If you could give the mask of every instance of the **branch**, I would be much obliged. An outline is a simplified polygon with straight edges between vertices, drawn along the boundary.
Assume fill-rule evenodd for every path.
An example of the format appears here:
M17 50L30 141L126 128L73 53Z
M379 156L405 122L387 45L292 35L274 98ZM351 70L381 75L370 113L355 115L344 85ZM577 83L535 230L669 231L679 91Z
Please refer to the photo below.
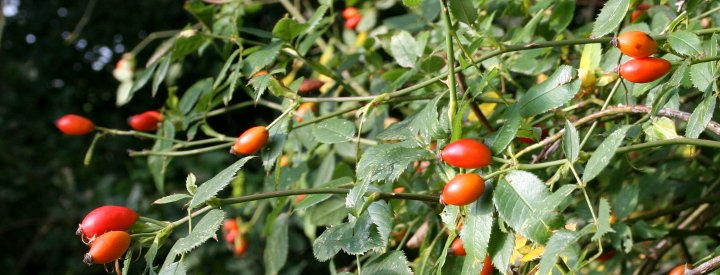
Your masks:
M651 113L652 107L647 105L632 105L628 106L612 106L603 111L597 112L573 122L573 125L577 127L586 123L593 122L602 117L631 113L638 113L647 114ZM561 129L555 134L546 138L538 143L528 146L516 154L517 158L531 151L549 144L562 137L565 129ZM689 113L677 110L665 108L660 110L656 115L688 121L691 114ZM711 120L706 127L706 129L720 136L720 124Z
M351 190L346 188L317 188L313 189L298 189L261 193L225 199L220 200L221 205L227 205L272 198L306 194L346 194ZM401 199L422 201L434 203L439 203L439 197L435 196L427 195L404 193L386 193L378 192L380 198L385 199ZM372 194L369 191L368 194Z
M684 274L687 275L694 275L707 274L711 272L720 268L720 256L717 256L693 269L686 270Z

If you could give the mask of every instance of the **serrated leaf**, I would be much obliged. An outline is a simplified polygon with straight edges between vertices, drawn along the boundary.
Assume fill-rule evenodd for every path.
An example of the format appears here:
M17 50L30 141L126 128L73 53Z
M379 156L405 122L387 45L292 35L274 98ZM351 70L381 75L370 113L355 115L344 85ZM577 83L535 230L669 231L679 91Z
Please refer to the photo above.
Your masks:
M416 41L411 34L406 31L401 31L391 37L390 46L390 52L393 56L398 64L403 67L410 68L415 68L417 59L420 55L418 54L417 45Z
M248 76L253 74L261 70L265 67L272 63L276 58L280 51L282 47L282 41L275 39L271 43L261 47L260 49L252 53L246 58L244 59L243 66L243 74Z
M187 236L179 239L173 246L169 254L178 255L187 253L199 246L211 238L215 236L225 217L225 213L223 210L213 209L208 212L193 228L192 232Z
M183 262L174 262L162 268L158 274L159 275L182 275L186 274L186 268Z
M549 209L541 203L551 195L544 183L533 174L525 171L514 170L510 172L499 182L494 195L494 203L501 217L517 232L537 243L544 244L550 236L552 230L559 226L558 216L554 213L554 209Z
M702 51L701 41L699 37L695 34L691 32L687 31L680 31L669 34L668 38L668 42L671 48L675 51L681 54L692 57L699 55Z
M521 125L522 118L519 111L519 104L515 104L509 107L503 117L507 120L503 124L499 130L491 135L492 139L491 138L490 145L491 151L496 153L503 152L508 145L514 140L519 129Z
M161 198L153 202L153 204L163 204L175 202L180 200L187 199L191 198L191 196L186 194L173 194Z
M478 17L478 10L473 5L473 1L461 0L449 0L448 4L451 14L458 20L467 24L470 25L476 21Z
M482 197L468 206L470 211L465 218L463 227L460 233L460 237L467 253L465 264L463 264L463 274L477 274L482 268L487 251L488 245L490 241L493 223L492 184L489 180L486 184L486 189Z
M580 238L585 235L590 227L588 226L582 230L575 232L564 230L557 231L550 239L545 247L545 251L540 261L538 274L550 274L560 254L573 244L577 243Z
M356 127L354 123L346 119L337 118L333 118L321 122L317 124L313 127L313 133L317 141L321 143L331 144L338 143L346 142L352 140L354 136L356 131Z
M236 173L246 162L255 156L248 156L237 161L219 173L214 177L199 186L196 193L190 202L189 209L195 208L205 202L213 196L214 196L221 190L227 186L234 177Z
M370 183L375 182L386 181L391 182L397 180L402 173L406 170L409 165L418 160L429 159L433 157L431 153L424 149L420 148L410 148L408 144L400 143L393 143L389 144L380 144L369 148L362 156L357 167L357 176L361 181Z
M272 225L272 228L268 236L263 258L264 260L265 274L277 274L286 263L288 251L288 213L283 213L277 217Z
M499 270L506 270L510 263L510 258L511 258L515 243L515 238L513 234L507 233L500 230L498 222L492 227L491 239L488 248L488 252L492 257L492 262L495 267Z
M381 240L382 240L382 246L386 247L393 227L393 214L391 206L383 200L379 200L370 204L367 210L371 220L373 224L375 224Z
M519 112L524 117L528 117L540 114L563 105L572 99L579 90L581 83L580 79L576 79L576 70L570 66L562 65L544 82L529 89L527 94L522 97L519 102Z
M315 11L315 13L308 20L305 24L306 26L302 33L303 34L305 35L314 32L317 27L320 23L328 9L329 9L328 5L320 5Z
M564 185L559 188L553 193L544 199L540 204L541 208L562 210L564 209L559 209L563 202L568 199L570 194L577 189L577 185L571 184L567 184L569 185Z
M620 25L627 12L629 8L629 0L608 0L605 4L595 21L591 34L591 38L597 38L603 36L612 32Z
M437 138L442 137L445 133L441 127L440 124L438 112L438 103L443 98L443 94L440 94L431 101L426 104L422 109L402 121L393 124L384 131L380 133L377 137L381 139L390 140L406 140L408 139L415 140L418 133L423 141L428 141L434 137Z
M704 99L696 108L690 116L686 130L685 136L688 138L698 138L701 133L706 129L706 127L711 120L715 109L716 101L716 97L713 93Z
M296 20L285 17L279 20L274 27L272 31L273 36L274 36L288 42L295 38L299 35L305 30L307 26L296 21Z
M354 186L352 189L350 189L347 195L345 204L347 208L352 209L359 210L359 208L364 201L364 197L369 188L369 181L362 181Z
M577 130L572 123L566 120L563 136L563 151L567 159L572 163L576 162L579 155L580 146L579 139L579 135Z
M248 83L253 87L253 91L254 93L252 96L253 100L256 102L261 98L263 94L270 84L272 79L273 79L272 75L268 74L264 74L266 75L256 76L251 78Z
M598 213L598 222L597 229L595 233L592 238L592 240L596 241L603 237L605 234L609 233L614 232L610 224L610 219L611 215L609 203L606 198L601 198L600 201Z
M213 78L205 78L194 83L183 95L178 105L178 109L184 114L188 114L192 109L195 105L202 94L212 92L212 88Z
M157 69L153 77L152 90L152 97L156 97L155 96L158 90L159 86L165 78L168 72L170 63L171 63L171 55L166 55L166 56L159 60L158 62L159 64Z
M266 171L270 171L275 164L277 159L282 153L283 148L284 148L288 138L290 121L291 118L289 116L285 116L273 127L271 127L268 131L269 138L265 146L261 149L260 154L263 162L263 166Z
M624 126L616 130L605 139L591 156L586 166L582 179L584 183L587 183L596 177L607 166L614 155L617 148L621 145L630 126Z
M370 260L363 265L362 272L361 274L374 275L382 274L393 275L408 275L413 274L409 266L410 264L402 251L394 250L390 252L383 254L376 258Z
M690 66L690 74L693 86L697 88L701 91L706 91L713 84L715 80L715 76L713 72L713 64L716 63L709 62L704 63L700 63L696 64Z

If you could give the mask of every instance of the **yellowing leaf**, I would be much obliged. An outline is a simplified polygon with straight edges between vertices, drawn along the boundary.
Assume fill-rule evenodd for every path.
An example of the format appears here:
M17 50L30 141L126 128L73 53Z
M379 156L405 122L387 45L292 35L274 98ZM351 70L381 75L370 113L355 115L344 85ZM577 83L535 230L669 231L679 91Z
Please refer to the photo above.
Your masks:
M359 32L354 43L354 48L358 48L363 46L367 38L368 34L368 32L366 31Z
M527 262L535 260L540 258L544 252L544 246L538 246L523 256L520 260L522 262Z
M328 46L323 52L319 60L319 63L322 65L327 65L330 60L334 57L334 47L330 46Z

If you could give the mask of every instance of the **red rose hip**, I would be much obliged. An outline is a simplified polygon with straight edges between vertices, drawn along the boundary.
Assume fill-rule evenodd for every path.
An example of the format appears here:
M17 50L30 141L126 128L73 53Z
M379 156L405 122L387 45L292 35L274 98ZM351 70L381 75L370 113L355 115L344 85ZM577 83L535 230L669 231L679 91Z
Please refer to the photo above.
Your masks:
M134 130L146 132L153 131L157 130L159 127L159 123L164 119L161 113L157 111L148 111L146 112L132 116L128 119L128 123Z
M651 82L660 78L669 72L671 68L671 64L663 58L641 58L639 59L632 59L622 64L619 69L619 72L622 77L633 83L644 83Z
M130 229L137 220L139 216L136 212L129 208L121 206L106 205L96 208L86 215L79 227L76 233L91 240L109 231L125 231Z
M257 126L247 130L239 136L234 145L231 149L231 153L238 154L253 154L257 152L265 145L269 138L269 134L265 126Z
M643 58L648 57L657 52L657 44L655 40L647 34L643 32L639 31L629 31L621 34L613 40L613 44L624 54L634 58Z
M73 114L69 114L61 117L55 123L57 128L63 133L67 135L84 135L94 131L95 127L92 121L84 117L77 115Z
M440 153L440 158L445 162L451 165L462 168L482 168L488 166L491 162L491 157L492 153L487 146L476 140L467 138L465 139L461 139L447 145Z
M475 201L480 197L481 197L485 190L485 186L483 178L476 174L461 174L456 176L446 184L440 197L442 203L452 205L461 206L469 204Z
M460 238L456 238L451 245L450 249L452 254L458 256L466 256L466 252L463 244Z
M86 253L83 262L89 265L94 264L106 264L114 261L120 258L127 250L131 242L131 238L129 234L123 231L109 231L91 242L91 247L88 253Z

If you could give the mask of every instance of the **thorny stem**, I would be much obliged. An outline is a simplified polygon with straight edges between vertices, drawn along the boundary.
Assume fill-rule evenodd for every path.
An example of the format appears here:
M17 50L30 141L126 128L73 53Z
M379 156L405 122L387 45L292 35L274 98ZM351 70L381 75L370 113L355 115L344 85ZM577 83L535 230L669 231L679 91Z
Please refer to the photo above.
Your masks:
M445 45L447 56L448 71L447 76L447 85L449 89L449 100L448 111L449 129L453 129L453 124L455 116L457 112L457 103L458 105L457 97L455 73L455 64L454 51L452 39L452 34L453 30L448 7L447 2L444 0L442 2L443 16L443 21L445 28ZM458 139L460 134L453 131L452 140Z

